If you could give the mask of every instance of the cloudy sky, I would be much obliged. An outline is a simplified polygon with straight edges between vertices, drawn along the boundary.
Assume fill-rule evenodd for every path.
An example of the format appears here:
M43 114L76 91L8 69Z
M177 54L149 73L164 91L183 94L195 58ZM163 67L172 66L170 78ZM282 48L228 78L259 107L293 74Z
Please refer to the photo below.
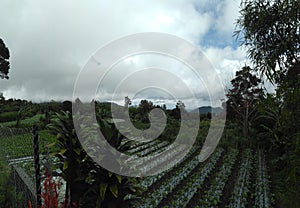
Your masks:
M61 100L72 99L75 84L80 72L95 53L102 47L124 36L145 32L159 32L166 33L180 37L198 47L206 56L220 77L224 85L229 85L229 81L234 77L234 72L246 64L245 52L232 36L235 28L234 22L238 16L240 0L125 0L112 0L108 1L100 0L1 0L0 13L0 36L10 50L11 58L10 80L0 80L0 90L6 98L18 98L41 102L47 100ZM116 99L128 94L134 100L141 98L152 98L162 103L164 99L169 100L186 99L187 104L193 100L178 89L179 95L172 96L170 91L161 88L157 91L153 88L132 91L126 92L126 83L120 83L130 72L133 77L127 79L129 84L144 88L139 83L143 83L155 73L155 79L160 83L166 83L166 87L174 86L181 81L189 83L188 88L197 88L202 95L200 105L209 105L209 93L205 93L205 89L215 86L213 82L197 85L191 74L187 73L190 69L172 58L155 54L128 56L113 66L103 82L99 86L96 98L100 100L110 100L115 88L123 86ZM167 69L164 71L148 69L152 67ZM177 77L167 76L166 71L174 73ZM139 73L142 68L145 74Z

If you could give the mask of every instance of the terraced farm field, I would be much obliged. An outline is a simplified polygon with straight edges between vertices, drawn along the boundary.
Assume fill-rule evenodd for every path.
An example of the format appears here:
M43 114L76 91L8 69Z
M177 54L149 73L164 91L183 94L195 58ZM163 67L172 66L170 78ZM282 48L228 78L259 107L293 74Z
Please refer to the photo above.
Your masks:
M199 143L194 145L185 156L187 146L158 140L145 143L135 143L126 153L134 156L133 159L139 157L151 156L140 164L137 164L136 167L146 172L159 167L175 164L173 167L156 175L140 178L138 186L142 189L142 193L134 195L127 195L126 198L134 199L130 207L140 208L171 207L197 207L201 208L212 207L244 208L253 207L264 208L273 206L273 201L269 186L270 184L265 158L264 150L243 149L241 150L237 149L217 147L211 156L204 162L200 162L199 155L202 147ZM25 134L15 136L14 142L17 142L19 137L26 136ZM31 138L27 135L27 139L21 141L30 143ZM24 153L16 156L20 157L24 157L29 155ZM166 151L163 157L156 154ZM183 156L183 159L177 164L177 159ZM7 154L11 154L10 149L6 148ZM10 145L6 145L2 144L3 148ZM32 145L27 145L29 150ZM43 133L42 136L48 136Z
M201 163L198 158L201 149L201 145L194 145L186 156L178 164L166 171L154 176L150 176L142 178L139 186L143 189L142 194L133 196L126 196L129 198L137 198L132 207L140 208L163 207L238 207L272 207L272 201L269 186L269 179L263 150L256 150L246 149L240 150L230 148L226 149L218 147L210 157L205 162ZM128 153L139 156L154 155L165 150L167 146L166 142L154 141L147 143L136 144ZM162 158L156 158L152 161L149 161L146 166L151 166L150 169L155 167L152 164L161 165L171 162ZM180 150L171 152L171 157L180 154Z

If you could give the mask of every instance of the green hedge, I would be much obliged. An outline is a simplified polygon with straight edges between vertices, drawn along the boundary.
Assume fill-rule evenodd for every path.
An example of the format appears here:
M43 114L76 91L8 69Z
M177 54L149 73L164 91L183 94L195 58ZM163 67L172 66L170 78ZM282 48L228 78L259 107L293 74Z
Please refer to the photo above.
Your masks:
M0 114L0 122L7 122L17 120L18 112L16 111L13 111L9 112L5 112Z

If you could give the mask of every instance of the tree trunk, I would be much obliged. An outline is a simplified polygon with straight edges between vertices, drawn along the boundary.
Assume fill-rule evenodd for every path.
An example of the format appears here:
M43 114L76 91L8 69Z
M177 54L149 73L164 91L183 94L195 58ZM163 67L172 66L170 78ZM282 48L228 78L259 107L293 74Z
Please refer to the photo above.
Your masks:
M248 101L246 101L246 105L244 118L243 127L243 134L244 138L248 141L249 124L249 108Z

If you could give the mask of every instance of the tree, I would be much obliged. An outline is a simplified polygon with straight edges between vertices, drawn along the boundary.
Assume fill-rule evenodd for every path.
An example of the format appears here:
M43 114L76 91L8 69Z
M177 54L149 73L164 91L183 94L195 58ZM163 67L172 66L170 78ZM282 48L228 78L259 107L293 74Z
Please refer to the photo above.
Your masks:
M243 0L241 5L240 16L237 21L237 25L238 29L235 34L241 38L243 45L247 47L249 57L255 65L255 69L263 75L266 75L271 82L277 84L276 94L274 98L268 98L262 101L261 118L260 122L266 133L272 138L269 144L264 147L268 148L270 146L277 147L269 151L273 158L274 178L284 178L285 183L276 182L275 188L278 193L280 207L299 207L300 205L293 200L300 194L300 131L299 127L300 119L300 37L300 0Z
M128 109L129 105L131 105L131 103L132 103L130 98L127 96L125 98L125 109Z
M185 105L181 100L177 100L179 101L176 103L176 109L180 110L185 111Z
M0 37L0 78L5 79L3 78L8 79L9 77L8 75L10 67L10 64L8 60L10 56L9 51L2 39Z
M1 104L3 102L5 102L5 98L2 92L0 94L0 100Z
M263 91L260 85L262 81L256 75L252 74L253 69L248 66L244 66L241 70L236 72L236 76L231 82L233 88L229 90L227 95L228 99L227 103L228 111L228 118L234 119L241 122L243 126L243 135L246 140L248 138L249 130L249 123L254 117L256 110L256 106L263 94Z
M151 110L155 108L152 102L145 99L143 100L141 100L138 107L139 116L142 122L147 123L149 122L149 119L148 114L149 114Z
M181 121L181 116L182 114L186 114L187 113L185 104L184 104L182 100L178 100L178 103L177 101L176 106L174 110L175 110L176 117Z
M292 79L293 82L285 80L276 90L276 94L268 96L259 104L256 131L258 133L257 137L259 142L258 144L268 150L269 158L272 158L270 162L272 169L273 175L272 177L277 179L274 183L276 194L278 201L275 203L282 207L300 207L300 201L292 200L296 197L300 195L300 131L299 127L300 119L300 78L299 74L297 79Z
M247 47L249 57L255 65L255 69L268 77L268 79L274 83L280 84L289 70L299 62L300 56L300 26L299 22L300 16L300 1L296 0L243 0L241 4L240 16L237 21L237 30L234 34L241 38L242 44Z
M62 102L62 109L63 111L67 111L72 112L72 102L68 100L66 100Z

